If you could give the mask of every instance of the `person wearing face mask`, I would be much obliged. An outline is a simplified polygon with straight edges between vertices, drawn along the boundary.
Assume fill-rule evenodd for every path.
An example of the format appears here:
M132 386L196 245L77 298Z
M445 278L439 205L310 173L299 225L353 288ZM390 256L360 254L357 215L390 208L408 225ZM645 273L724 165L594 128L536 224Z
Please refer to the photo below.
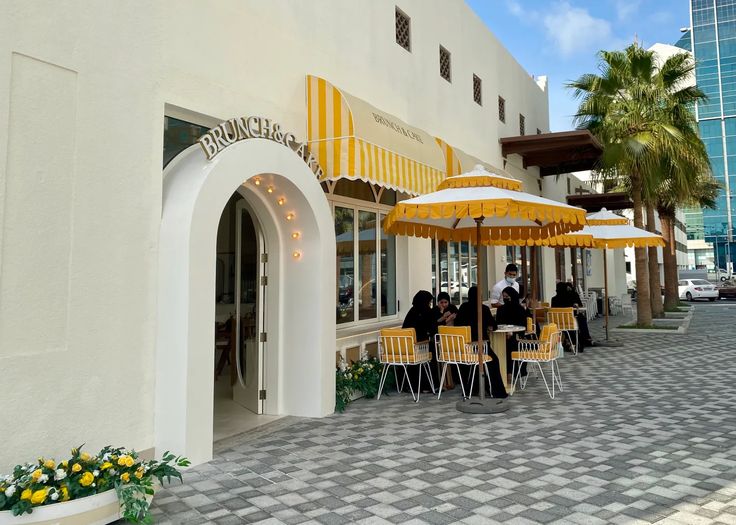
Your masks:
M575 308L577 312L576 317L578 324L579 334L581 338L581 342L579 352L583 352L585 347L591 347L596 345L592 340L585 315L581 309L579 309L582 305L582 301L579 295L574 289L572 283L558 282L556 285L556 295L551 298L551 306L554 308Z
M450 302L450 295L446 292L440 292L437 296L436 301L436 305L434 308L434 317L436 318L438 326L453 326L458 310L456 306Z
M504 278L495 284L492 289L490 298L491 306L498 307L502 305L502 293L505 288L512 287L519 294L519 284L515 281L518 274L518 267L514 264L510 262L505 269Z

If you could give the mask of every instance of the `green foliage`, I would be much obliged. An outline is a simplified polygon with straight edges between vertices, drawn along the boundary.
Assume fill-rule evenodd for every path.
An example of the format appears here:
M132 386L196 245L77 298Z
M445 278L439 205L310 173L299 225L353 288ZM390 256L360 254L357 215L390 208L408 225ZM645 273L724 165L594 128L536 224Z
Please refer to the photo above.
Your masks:
M339 412L343 412L352 399L354 393L362 393L365 398L373 398L377 396L380 383L380 377L383 366L378 359L374 358L362 359L350 365L343 362L336 368L336 403L335 410ZM384 390L390 388L395 384L393 374L388 374Z
M37 507L82 498L115 489L119 499L123 518L132 523L152 523L147 496L153 496L153 480L170 482L173 477L181 481L182 477L178 469L190 465L189 459L165 452L161 461L142 461L135 451L107 446L94 456L82 451L80 446L72 449L70 458L59 463L51 459L39 458L36 463L28 463L16 466L10 475L0 476L0 511L9 510L15 515L30 513Z

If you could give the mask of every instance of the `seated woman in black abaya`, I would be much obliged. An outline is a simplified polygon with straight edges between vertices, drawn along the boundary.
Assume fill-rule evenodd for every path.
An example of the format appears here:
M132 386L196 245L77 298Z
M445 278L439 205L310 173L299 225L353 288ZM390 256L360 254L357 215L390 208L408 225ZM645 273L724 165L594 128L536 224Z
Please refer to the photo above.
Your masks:
M434 346L434 337L438 330L437 328L438 322L432 307L433 295L428 291L422 290L416 293L412 301L412 305L405 318L401 328L414 328L416 334L417 342L422 342L427 341L429 344L429 349L432 355L432 361L430 364L430 368L434 385L438 385L436 352ZM412 389L417 393L417 386L419 382L419 366L412 366L408 368L408 380L411 381ZM424 378L423 391L431 391L430 386ZM404 387L405 391L409 391L409 387L405 383Z
M556 295L551 298L551 306L554 308L578 308L582 306L582 301L580 297L574 289L571 283L561 282L556 283ZM585 314L580 309L576 315L581 343L578 351L583 352L584 348L594 346L589 330Z
M499 325L513 325L527 327L527 318L532 318L532 313L521 304L519 295L513 287L507 287L502 292L502 305L497 309L496 320ZM518 349L518 345L519 337L517 333L507 333L506 345L507 369L510 372L512 368L511 354ZM521 376L527 375L525 362L521 369Z
M478 290L476 286L472 286L468 292L468 301L461 305L455 320L455 326L469 326L471 329L471 337L473 341L478 341L478 323L477 306ZM489 375L490 391L490 395L494 398L507 398L508 396L502 381L498 359L494 351L500 349L491 349L489 343L489 353L492 359L487 365ZM482 334L485 341L489 340L489 328L496 328L496 322L488 306L482 305ZM466 385L470 384L469 370L471 366L467 366L464 374ZM474 384L475 391L472 395L477 395L478 383L477 379ZM489 385L485 385L487 390Z

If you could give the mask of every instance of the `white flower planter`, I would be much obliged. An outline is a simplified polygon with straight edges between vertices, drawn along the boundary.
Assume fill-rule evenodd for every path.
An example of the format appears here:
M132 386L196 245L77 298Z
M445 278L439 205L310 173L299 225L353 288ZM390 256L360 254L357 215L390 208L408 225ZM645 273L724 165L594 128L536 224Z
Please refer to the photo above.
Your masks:
M0 525L105 525L120 519L120 506L116 491L112 489L102 493L70 501L34 508L32 513L14 517L10 511L0 511Z

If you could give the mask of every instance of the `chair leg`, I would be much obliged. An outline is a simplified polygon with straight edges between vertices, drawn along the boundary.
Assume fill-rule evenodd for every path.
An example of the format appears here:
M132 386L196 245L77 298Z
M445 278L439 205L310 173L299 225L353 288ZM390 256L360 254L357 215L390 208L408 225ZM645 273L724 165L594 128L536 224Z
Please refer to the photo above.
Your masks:
M419 364L418 367L418 386L415 399L415 403L419 401L419 396L421 392L421 380L423 368L423 364Z
M511 375L512 379L512 383L509 395L513 395L514 391L514 387L515 383L514 379L516 374L516 365L517 361L516 360L512 360L512 370ZM521 368L521 366L518 367Z
M395 384L396 382L397 393L401 393L402 389L403 391L404 382L406 379L406 374L403 375L401 383L400 384L398 380L396 366L394 366Z
M431 371L431 366L429 362L428 362L423 365L425 369L430 386L431 390L433 394L437 392L434 385L432 376Z
M554 392L550 390L550 388L543 371L542 366L540 362L537 362L537 364L546 388L551 399L554 399Z
M471 377L470 389L468 393L468 398L472 397L472 393L474 384L475 375L475 371L477 367L477 364L473 364L472 366L471 364L471 369L470 373Z
M519 366L516 370L516 361L514 361L514 371L512 375L513 380L512 382L511 395L515 392L517 382L519 382L520 389L523 390L527 384L523 380L519 381L521 374L521 366L524 361L519 361Z
M437 399L439 400L441 396L442 389L444 384L447 368L447 363L446 361L443 365L441 373L440 382L439 386Z
M418 395L415 395L411 382L408 378L407 382L409 386L410 392L414 401L417 402L418 400ZM408 377L408 373L406 364L401 365L404 371L405 375L405 377ZM421 372L419 375L419 388L421 385ZM402 383L403 385L403 380Z
M559 362L558 364L557 360L553 360L553 370L556 369L556 372L557 382L560 392L563 392L563 389L559 367Z
M462 378L462 374L458 363L455 363L456 368L458 372L458 377L460 381L463 399L467 399L468 395L467 397L464 387L464 383Z
M381 373L381 377L379 385L379 388L377 396L377 400L380 400L381 395L384 387L388 371L389 366L386 362L383 369Z

